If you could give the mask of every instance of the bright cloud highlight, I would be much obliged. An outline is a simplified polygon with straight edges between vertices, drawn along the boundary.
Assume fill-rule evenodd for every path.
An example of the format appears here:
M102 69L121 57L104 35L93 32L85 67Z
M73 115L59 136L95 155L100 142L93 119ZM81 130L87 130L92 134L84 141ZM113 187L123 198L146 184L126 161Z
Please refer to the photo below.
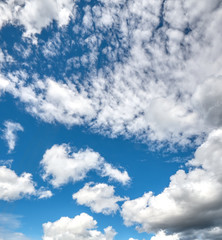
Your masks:
M118 196L115 196L115 194L114 187L103 183L96 184L88 183L89 184L85 184L85 186L76 193L75 193L71 196L76 200L78 204L83 205L89 206L91 210L97 213L102 213L106 215L108 215L116 212L119 208L117 202L124 201L126 200L126 198L122 198Z
M53 239L62 240L70 240L74 239L83 240L113 240L116 233L112 228L113 227L108 227L104 229L104 233L101 232L95 229L97 226L97 222L92 217L85 213L81 213L81 214L74 217L75 218L63 217L58 220L54 222L43 223L43 227L44 233L43 240L55 240Z
M106 163L103 157L101 157L99 153L95 152L91 149L82 150L82 149L77 152L73 152L70 146L66 144L61 145L55 145L50 149L46 151L40 163L44 171L42 176L44 180L49 179L49 182L55 187L59 187L69 182L69 181L74 182L82 180L86 177L88 172L92 170L96 170L100 175L109 177L113 180L117 181L123 184L126 184L131 180L126 171L122 172L108 164L108 169Z

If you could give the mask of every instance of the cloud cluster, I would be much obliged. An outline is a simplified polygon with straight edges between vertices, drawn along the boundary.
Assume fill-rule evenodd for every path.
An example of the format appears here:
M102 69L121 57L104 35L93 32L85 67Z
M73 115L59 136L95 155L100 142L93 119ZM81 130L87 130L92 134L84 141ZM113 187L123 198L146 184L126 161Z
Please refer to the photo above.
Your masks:
M121 172L121 171L113 167L109 164L105 162L104 158L100 156L100 154L88 148L85 150L80 150L77 152L73 152L70 146L66 144L61 145L55 145L51 148L46 151L40 163L43 169L43 174L42 176L44 180L49 179L50 183L55 187L59 187L69 182L70 181L74 182L82 180L86 177L88 172L92 170L96 170L101 176L107 176L111 179L119 182L123 184L126 184L131 180L126 171Z
M26 1L22 0L11 0L7 1L0 1L0 13L1 17L0 22L0 28L8 23L13 24L18 24L24 26L25 30L24 36L33 37L35 33L40 33L42 29L50 25L52 22L54 20L58 22L59 27L61 27L68 24L71 17L74 17L74 1L70 0L58 0L54 1L50 0L46 1L40 0L30 0Z
M24 131L23 126L22 128L21 124L9 121L5 121L4 124L5 129L3 129L3 134L2 138L7 141L9 149L9 153L13 150L14 150L16 142L17 135L15 134L19 131Z
M77 192L72 195L73 199L76 199L77 203L81 205L85 205L89 207L93 211L97 213L102 213L108 215L116 212L119 208L117 202L126 200L126 198L122 198L118 196L115 196L115 194L114 187L103 183L98 184L86 183L84 187Z
M195 2L191 0L184 2L179 0L175 5L170 1L132 1L111 1L84 7L83 19L76 22L73 30L78 37L72 45L67 32L56 35L56 41L61 43L65 40L63 53L52 51L57 57L61 56L67 67L64 71L63 79L46 77L42 80L35 76L31 82L27 81L27 75L20 70L2 77L3 81L0 85L1 90L9 92L25 104L27 111L47 122L52 122L56 121L69 126L87 124L95 131L112 136L124 135L128 137L135 136L144 141L179 143L183 145L189 144L194 135L197 139L197 144L202 138L202 134L208 134L213 128L221 126L221 74L222 50L220 42L222 35L220 27L222 20L220 0ZM88 50L79 55L65 54L80 47ZM77 65L84 67L89 66L85 75L75 73ZM33 32L48 24L49 19L42 23L28 32ZM49 42L45 45L50 51L50 46L54 47L53 42ZM70 2L66 0L63 6L69 6ZM96 68L97 62L105 62L100 66ZM102 47L102 41L106 42L108 46ZM67 72L74 69L70 76ZM51 19L56 17L53 12ZM23 9L28 8L28 2ZM48 52L44 57L48 59ZM42 3L38 1L33 5ZM112 32L108 31L112 26ZM58 4L56 0L53 4Z
M43 223L43 227L44 233L43 240L55 240L53 239L62 240L71 240L75 239L82 240L113 240L116 233L112 228L113 227L108 227L104 229L104 233L101 232L95 229L97 227L97 223L92 217L85 213L81 213L81 214L74 217L75 218L63 217L58 220L54 222Z
M222 43L222 6L220 0L204 0L200 1L190 0L167 1L157 0L114 0L110 1L100 0L93 4L85 5L71 31L67 32L65 28L52 39L41 42L43 48L37 51L43 57L39 59L30 53L30 62L24 61L27 67L21 69L19 64L13 67L17 70L10 72L10 64L6 60L6 51L1 51L0 56L1 63L5 61L4 70L0 76L0 94L7 92L24 104L27 111L46 122L58 122L70 127L74 125L87 125L94 131L113 137L121 135L128 137L135 137L145 142L176 144L186 146L190 144L201 144L208 135L207 140L197 149L194 159L188 162L189 171L179 170L171 177L169 186L163 192L156 196L150 191L139 198L126 201L122 207L122 215L126 225L138 224L138 230L157 233L152 239L164 239L187 240L194 239L215 240L221 238L222 226L222 209L221 205L222 191L221 169L222 125ZM74 182L84 179L90 170L96 170L101 176L105 176L125 184L130 180L126 171L122 172L110 165L97 153L90 149L73 152L67 144L55 145L45 153L41 162L43 169L43 178L49 180L54 187L58 187L70 181ZM55 1L48 1L43 9L43 1L31 0L25 2L21 0L0 2L0 27L7 23L24 25L24 36L31 36L36 33L40 33L42 28L49 26L52 20L56 20L59 26L66 25L74 13L74 2L69 0ZM58 236L62 239L71 237L84 238L71 230L63 230L59 223L76 219L63 218L56 222L45 225L45 239L51 239ZM103 187L87 185L77 193L90 193L92 197L104 198L98 190ZM105 211L102 206L98 210L96 200L80 201L95 211ZM39 76L35 71L37 65L45 61L49 67ZM52 66L59 66L61 74L57 75ZM31 43L23 43L27 49L34 47ZM85 236L91 237L91 232L87 230ZM113 197L112 189L108 188L110 196ZM63 51L56 51L60 46L64 47Z
M136 228L140 231L153 232L157 232L161 229L167 231L167 233L178 233L178 237L183 240L188 239L202 239L200 236L210 236L203 239L217 239L216 235L222 227L222 207L221 203L222 193L222 180L221 176L222 172L222 130L218 129L213 131L205 142L196 150L194 159L190 160L187 164L191 169L187 172L183 170L178 170L176 174L171 177L169 187L165 188L163 192L155 197L152 192L146 193L141 197L133 200L126 201L122 206L122 214L125 224L129 226L133 224L141 225ZM164 234L163 232L157 235L158 237Z
M0 166L0 200L8 201L12 201L20 199L24 197L32 196L33 195L38 197L39 198L48 198L52 196L51 192L42 188L41 187L38 191L35 187L36 184L35 184L32 179L32 175L29 173L23 173L19 176L12 170L8 168L5 166Z

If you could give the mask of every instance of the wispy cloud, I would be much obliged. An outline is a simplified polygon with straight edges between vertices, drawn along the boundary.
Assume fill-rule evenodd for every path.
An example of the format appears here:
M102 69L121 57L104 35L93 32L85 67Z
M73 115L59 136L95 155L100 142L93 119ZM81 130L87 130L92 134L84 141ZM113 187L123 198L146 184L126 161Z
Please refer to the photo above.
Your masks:
M22 128L21 124L10 121L5 121L4 124L3 134L2 138L7 141L8 146L9 150L9 153L14 150L16 142L17 136L17 132L20 131L24 131L23 126Z
M28 240L30 239L23 234L23 233L15 231L18 230L21 226L21 216L5 213L1 213L0 216L0 239L21 240Z
M56 63L48 62L49 57L56 54L56 59L63 59L64 67L60 78L45 75L43 79L36 77L36 73L27 68L28 73L21 75L21 70L2 75L3 82L0 86L3 90L9 92L25 104L27 111L48 122L59 122L69 126L86 124L90 126L92 130L114 137L120 135L128 137L136 137L145 142L164 143L186 145L192 142L194 135L199 143L202 139L203 133L207 134L215 127L221 126L221 99L221 56L222 50L220 46L221 32L219 28L221 20L221 8L217 0L210 3L203 1L197 3L192 1L183 2L179 1L174 5L170 1L140 2L131 0L127 3L120 1L104 2L100 5L86 6L81 21L77 22L71 35L65 31L52 35L55 36L47 40L39 51L44 53L43 58L52 70ZM74 52L80 48L84 50L80 53L76 53L70 56L69 52ZM28 75L35 76L31 82L26 80ZM40 60L32 56L34 65ZM107 45L103 47L102 41L106 41ZM80 67L86 72L84 76ZM112 32L108 31L112 25ZM25 44L30 47L32 43ZM193 11L194 5L197 12ZM44 25L40 24L39 30ZM97 66L98 62L102 63ZM48 24L47 20L44 24Z

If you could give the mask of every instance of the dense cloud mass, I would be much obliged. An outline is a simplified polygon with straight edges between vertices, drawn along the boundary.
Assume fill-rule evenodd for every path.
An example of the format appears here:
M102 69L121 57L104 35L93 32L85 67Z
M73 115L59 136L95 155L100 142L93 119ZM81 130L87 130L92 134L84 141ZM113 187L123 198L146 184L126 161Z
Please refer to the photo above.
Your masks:
M116 235L115 231L110 227L105 228L103 233L95 229L97 224L97 223L92 217L85 213L81 213L80 215L76 216L73 218L63 217L58 220L54 222L50 222L46 223L43 224L44 233L43 240L55 240L53 239L62 240L71 240L75 239L82 240L113 240L115 235Z
M63 45L62 39L65 37L66 46L62 52L65 69L63 73L63 79L58 79L54 76L44 74L44 79L39 78L34 72L30 72L32 76L30 81L29 69L16 71L1 77L1 90L9 92L25 104L27 111L48 122L56 121L68 125L77 125L87 123L94 130L111 136L124 135L128 137L135 136L144 141L152 141L176 143L183 145L189 144L192 137L196 136L198 144L202 137L202 133L209 133L212 128L221 126L221 67L221 32L222 10L219 0L210 1L178 1L174 3L170 1L122 1L102 2L102 4L85 7L82 20L85 29L81 31L81 25L75 25L73 31L80 37L70 43L70 36L64 33L59 33L47 41L43 53L50 67L51 57L60 56ZM35 21L22 20L17 22L27 28L26 34L38 32L50 24L51 19L55 19L59 25L68 24L69 16L74 15L68 11L71 1L52 2L48 1L52 14L45 19L34 14ZM66 56L66 52L79 47L88 50L81 55L70 57ZM82 77L74 71L70 76L70 69L78 69L81 65L89 73ZM100 52L102 40L107 41L106 34L111 26L113 31L109 31L109 42ZM38 12L39 2L33 0L32 11ZM101 61L108 64L99 66L99 70L95 70L96 64ZM22 8L21 12L26 11L31 3L31 0ZM2 6L11 8L11 4L1 3ZM22 46L15 48L23 55ZM60 11L65 14L65 18L59 18ZM2 58L9 57L4 50ZM89 36L83 41L85 35ZM35 59L34 64L39 60ZM33 56L30 51L29 56Z
M133 200L126 201L122 207L122 215L126 225L139 224L138 228L140 231L157 232L160 228L170 233L177 232L180 239L211 239L216 239L217 232L220 232L222 225L222 208L221 204L222 192L222 177L221 179L222 169L222 130L219 129L212 132L204 143L196 150L195 157L186 164L191 167L187 173L183 170L178 170L176 174L171 177L169 187L165 188L163 192L156 196L154 196L152 192L146 193L141 197ZM204 236L209 236L208 238Z

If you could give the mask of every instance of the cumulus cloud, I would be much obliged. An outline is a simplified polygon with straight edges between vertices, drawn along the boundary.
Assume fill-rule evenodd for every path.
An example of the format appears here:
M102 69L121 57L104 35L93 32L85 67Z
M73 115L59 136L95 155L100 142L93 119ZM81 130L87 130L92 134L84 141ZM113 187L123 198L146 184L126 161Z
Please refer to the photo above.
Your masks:
M12 170L1 165L0 170L0 190L1 188L0 195L0 199L3 200L7 201L16 200L21 198L25 196L29 196L35 194L35 188L34 183L31 178L32 178L31 174L27 173L23 173L21 176L17 176L15 172Z
M12 24L16 24L23 25L25 29L24 36L32 36L37 33L40 33L42 29L50 25L54 19L60 27L68 24L71 17L74 17L74 7L75 3L71 0L58 0L54 1L50 0L46 1L40 0L30 0L26 1L22 0L10 0L8 1L1 1L0 4L0 14L1 12L0 28L8 23Z
M221 201L222 193L221 189L222 183L221 173L222 155L222 130L218 129L213 131L202 145L196 150L194 159L190 160L187 164L190 168L188 172L182 170L178 170L175 175L171 175L169 187L165 188L163 192L156 196L151 192L145 193L142 197L132 200L126 201L122 206L122 214L124 221L127 226L137 224L138 231L157 232L162 229L166 231L167 234L174 233L178 233L179 239L202 239L200 236L205 236L209 235L213 239L218 239L213 237L214 232L222 227L222 208ZM158 237L166 233L160 232ZM190 238L185 236L195 236L194 238ZM207 236L203 239L208 239Z
M73 152L70 146L66 144L56 145L46 151L40 163L43 169L43 173L42 178L45 180L49 179L50 183L55 187L59 187L69 182L70 181L74 182L82 180L86 177L88 172L92 170L96 170L99 174L103 176L107 176L123 184L127 184L130 179L126 171L122 172L114 168L109 164L109 168L110 169L106 170L105 164L107 164L104 159L99 153L95 152L91 149L87 148L86 150L82 150L82 149L77 152ZM114 176L113 171L115 174Z
M8 168L5 166L0 166L0 199L6 201L12 201L20 199L24 197L32 196L33 195L38 197L41 198L52 197L52 192L50 195L50 191L42 190L44 189L36 190L36 185L33 181L32 179L32 175L29 173L24 172L19 176L12 170Z
M13 150L14 150L16 142L17 136L18 135L16 135L18 131L24 131L23 126L22 128L21 124L10 121L5 121L4 123L5 129L3 129L3 134L2 138L7 141L9 149L9 153Z
M151 238L151 240L178 240L180 239L178 235L179 234L167 235L166 235L164 231L159 231L156 235Z
M90 207L91 210L97 213L102 213L108 215L116 212L119 208L117 202L126 200L126 198L122 198L118 196L115 196L115 194L114 187L103 183L98 184L87 183L85 186L76 193L75 193L71 196L76 200L78 204L83 205Z
M43 240L55 240L53 239L62 240L71 240L73 239L84 240L88 239L93 240L113 240L116 233L110 226L104 229L104 233L101 232L95 229L97 226L97 222L92 217L85 213L81 213L81 214L74 217L75 218L63 217L58 220L54 222L50 222L46 223L43 224L43 229L44 233Z

